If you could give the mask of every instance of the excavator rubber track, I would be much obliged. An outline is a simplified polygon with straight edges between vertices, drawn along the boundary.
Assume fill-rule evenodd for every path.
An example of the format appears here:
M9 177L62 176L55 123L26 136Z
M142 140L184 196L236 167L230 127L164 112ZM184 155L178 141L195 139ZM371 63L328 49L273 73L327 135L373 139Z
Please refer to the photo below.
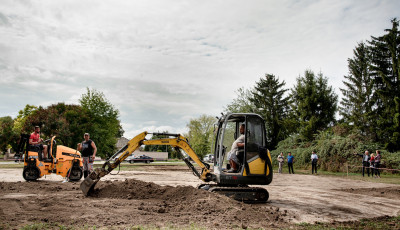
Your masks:
M231 187L221 186L210 184L203 184L197 187L200 189L204 189L205 190L223 195L241 202L254 204L255 203L265 203L267 202L269 198L269 194L267 190L263 188L259 187L241 187L233 186Z

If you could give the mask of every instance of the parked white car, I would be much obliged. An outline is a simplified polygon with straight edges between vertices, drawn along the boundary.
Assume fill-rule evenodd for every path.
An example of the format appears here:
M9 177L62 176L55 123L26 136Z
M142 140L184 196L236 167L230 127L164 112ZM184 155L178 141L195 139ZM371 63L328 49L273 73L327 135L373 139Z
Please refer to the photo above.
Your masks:
M214 155L212 154L206 154L208 155L204 156L203 161L208 162L213 162L214 160Z

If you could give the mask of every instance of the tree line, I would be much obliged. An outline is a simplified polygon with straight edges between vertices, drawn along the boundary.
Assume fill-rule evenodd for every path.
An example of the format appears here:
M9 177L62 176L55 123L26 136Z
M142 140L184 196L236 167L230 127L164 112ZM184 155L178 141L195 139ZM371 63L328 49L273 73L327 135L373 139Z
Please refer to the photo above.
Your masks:
M225 111L230 112L252 112L260 114L265 120L267 129L267 144L270 149L276 149L281 141L294 137L298 141L312 142L322 132L336 126L340 126L346 129L346 133L351 133L359 135L370 141L375 142L392 152L400 150L400 80L399 76L400 68L400 49L399 22L396 18L391 20L392 27L385 30L382 36L371 36L371 39L357 44L353 51L354 56L348 59L348 75L344 76L344 86L341 90L343 97L339 103L338 96L328 82L328 78L321 72L315 73L311 70L306 70L302 76L297 77L295 85L290 89L286 89L286 83L273 74L267 74L256 82L253 88L248 89L242 88L238 89L236 98L226 106ZM335 119L338 112L341 119Z
M275 157L280 151L297 151L300 158L298 162L306 165L309 160L308 154L313 150L318 150L325 161L322 161L323 169L336 170L348 159L357 161L351 157L353 151L373 150L383 148L391 152L400 150L400 81L399 77L400 53L399 21L395 18L391 20L392 27L385 30L382 36L371 36L370 40L358 43L353 51L354 56L348 59L348 75L344 76L344 88L339 89L343 95L339 103L338 96L322 72L316 73L309 69L305 70L303 75L297 76L295 85L291 88L286 88L286 83L273 74L267 74L259 79L254 86L248 89L241 87L236 91L237 97L224 108L224 112L241 113L258 113L265 119L267 130L267 145ZM213 116L201 115L200 117L191 119L187 125L189 132L184 135L189 138L192 148L201 156L210 153L213 140L212 129L210 125L217 121ZM390 166L399 167L400 157L393 155L387 161Z
M19 140L20 134L25 133L29 134L33 132L34 126L41 126L41 135L43 139L49 138L55 135L58 143L69 147L76 148L76 144L83 140L83 134L87 132L91 134L90 138L95 142L98 149L98 155L102 157L110 156L114 153L117 140L124 132L120 124L119 116L119 112L105 97L103 93L96 90L87 88L87 92L80 97L79 101L80 105L70 105L63 103L59 103L44 107L40 106L26 105L24 109L19 111L18 115L14 120L9 116L0 118L0 150L5 151L9 148L16 150Z

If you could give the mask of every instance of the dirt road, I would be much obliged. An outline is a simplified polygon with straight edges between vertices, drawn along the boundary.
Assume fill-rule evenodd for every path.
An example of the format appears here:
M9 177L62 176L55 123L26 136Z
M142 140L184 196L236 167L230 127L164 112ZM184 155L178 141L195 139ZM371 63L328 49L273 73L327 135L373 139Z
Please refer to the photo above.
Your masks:
M301 175L275 174L272 184L266 187L271 195L268 203L250 205L234 201L219 195L195 189L199 181L185 166L178 166L150 166L144 167L139 171L122 171L117 175L109 175L105 177L96 186L97 190L95 197L84 197L79 188L79 183L61 183L63 178L53 175L35 182L24 182L21 175L22 169L0 169L0 219L3 225L14 226L21 226L35 222L56 222L67 225L104 227L109 226L127 227L140 225L157 227L170 226L188 226L193 223L200 227L215 228L235 228L249 227L253 228L286 226L292 223L324 221L323 222L356 220L386 215L393 216L400 215L400 186L321 176Z

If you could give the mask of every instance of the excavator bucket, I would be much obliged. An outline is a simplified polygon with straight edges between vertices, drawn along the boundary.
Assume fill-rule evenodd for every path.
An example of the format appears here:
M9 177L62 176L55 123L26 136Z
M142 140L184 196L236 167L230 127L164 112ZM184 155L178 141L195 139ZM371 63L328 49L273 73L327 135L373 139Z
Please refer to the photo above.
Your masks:
M109 173L108 171L103 168L97 168L92 172L90 173L80 185L80 189L81 189L85 196L89 196L93 191L95 186L100 179L102 177L103 177Z
M99 180L92 180L89 176L87 177L86 177L84 181L80 184L80 188L84 194L85 196L89 196L92 191L93 191L95 186Z

